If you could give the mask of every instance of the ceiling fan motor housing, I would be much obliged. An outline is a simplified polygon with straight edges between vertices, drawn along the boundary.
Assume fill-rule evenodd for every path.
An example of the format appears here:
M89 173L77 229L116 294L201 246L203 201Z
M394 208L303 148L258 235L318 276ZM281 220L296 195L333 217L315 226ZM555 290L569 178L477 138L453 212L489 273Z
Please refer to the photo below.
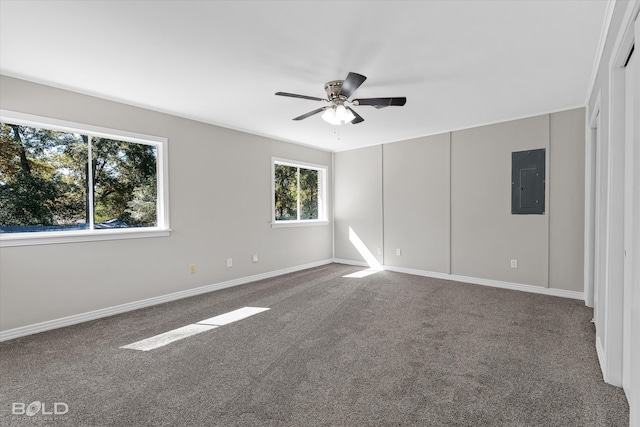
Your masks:
M343 84L344 80L334 80L326 83L324 88L327 94L328 99L336 104L342 104L347 98L343 95L339 95L341 89Z
M329 105L321 107L300 116L293 118L294 121L300 121L317 114L322 113L322 118L329 123L337 125L349 122L353 124L361 123L365 120L353 110L350 106L368 105L377 108L382 108L390 106L403 106L406 102L406 97L368 98L354 99L350 101L348 100L367 78L363 75L350 71L345 80L333 80L325 84L324 88L327 95L327 99L285 92L276 92L275 95L310 100L315 101L328 102Z

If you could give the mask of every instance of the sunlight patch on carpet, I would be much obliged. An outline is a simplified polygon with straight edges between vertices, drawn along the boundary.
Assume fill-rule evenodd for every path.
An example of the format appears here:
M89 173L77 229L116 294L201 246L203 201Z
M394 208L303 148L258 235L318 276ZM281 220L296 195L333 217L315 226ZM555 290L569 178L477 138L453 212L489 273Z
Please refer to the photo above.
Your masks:
M166 345L179 340L229 324L246 318L264 311L269 310L269 308L251 307L244 307L239 309L179 328L120 347L124 349L130 349L144 351L149 351Z
M125 346L119 347L121 348L147 351L164 346L171 343L212 329L217 328L217 326L209 325L202 325L192 324L187 326L186 326L163 333L137 342Z
M264 311L269 310L269 308L251 307L245 307L217 316L204 320L197 322L197 324L202 325L211 325L222 326L246 318Z
M351 274L345 275L342 277L349 278L363 278L379 272L382 270L370 268L368 269L367 269L352 273Z

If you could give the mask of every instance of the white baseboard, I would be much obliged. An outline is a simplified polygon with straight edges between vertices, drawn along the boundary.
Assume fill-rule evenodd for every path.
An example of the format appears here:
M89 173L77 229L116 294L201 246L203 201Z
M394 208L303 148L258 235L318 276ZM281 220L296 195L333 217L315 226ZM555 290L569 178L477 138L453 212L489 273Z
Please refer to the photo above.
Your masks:
M0 331L0 342L67 326L98 319L134 310L214 291L274 277L332 263L332 259L324 260L245 277L164 295L159 296L106 308L52 320L4 331Z
M169 294L137 301L48 321L4 331L0 331L0 342L97 319L184 298L274 277L302 270L332 263L346 264L368 268L366 262L334 258L296 266L227 281ZM584 300L584 294L580 292L569 291L500 281L441 273L401 267L383 266L385 270L415 275L463 282L495 287L576 299ZM597 355L601 360L601 348Z
M606 364L605 353L600 336L596 336L596 352L603 376L604 381L608 384L608 376L605 367L607 366Z
M333 261L334 263L350 265L363 267L368 268L369 268L369 266L366 262L362 261L347 260L347 259L334 258Z
M384 271L385 270L420 276L463 282L499 288L515 290L527 292L567 298L573 299L584 300L584 293L580 292L522 284L502 281L450 274L438 272L434 272L403 267L387 266L383 266ZM365 262L340 259L333 259L337 263L357 266L368 267Z

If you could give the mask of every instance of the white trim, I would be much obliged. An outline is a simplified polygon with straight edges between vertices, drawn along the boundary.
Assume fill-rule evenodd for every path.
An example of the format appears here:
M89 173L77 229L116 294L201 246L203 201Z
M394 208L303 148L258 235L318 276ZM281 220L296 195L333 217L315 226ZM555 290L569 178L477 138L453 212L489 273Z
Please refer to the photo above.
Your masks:
M597 122L597 117L601 110L601 91L598 91L598 92L594 106L593 111L587 113L589 119L587 123L587 127L590 128L596 127L599 122Z
M170 235L171 229L141 228L134 228L126 229L97 230L90 233L86 231L48 232L18 233L10 235L11 239L5 239L5 236L0 236L0 248L8 247L56 244L116 240L161 237L166 237Z
M640 282L640 122L635 120L633 130L632 154L632 158L628 177L633 195L631 202L632 206L626 211L631 213L631 220L627 225L627 232L631 236L627 240L626 277L627 282L625 298L629 298L629 302L626 306L629 312L622 326L626 329L625 339L629 338L627 355L628 361L626 371L623 358L623 387L629 403L629 418L630 426L640 426L640 366L637 362L640 358L640 286L637 286ZM636 117L640 111L640 61L637 56L639 52L635 52L636 57L634 61L635 74L634 91L634 113ZM634 26L634 37L636 46L640 46L640 4L636 3L636 16Z
M560 297L573 299L584 300L584 293L580 292L523 284L459 275L408 268L382 265L383 270L421 276L461 282L499 288ZM335 263L365 267L369 267L365 262L342 259L333 259Z
M445 280L450 280L463 281L453 277L460 277L450 274L446 273L429 271L405 267L392 266L388 266L384 265L384 270L389 271L407 274L425 277L435 278Z
M597 168L596 162L598 157L595 150L598 149L600 130L601 132L601 91L598 91L593 111L586 111L587 117L585 133L585 216L584 241L584 272L583 277L584 283L583 287L585 296L585 305L594 308L595 284L595 237L597 229L595 220L597 216L595 211L596 207L596 200L597 182L595 173Z
M271 158L271 220L272 228L321 225L325 225L329 224L328 215L328 209L330 193L328 187L328 166L301 161L292 160L273 156ZM277 221L275 217L275 164L298 168L298 175L300 168L318 171L318 219L300 220L302 219L292 220L285 220ZM300 218L300 198L296 200L297 206L298 218ZM298 194L300 193L299 188L300 183L298 178Z
M601 337L604 363L601 367L605 381L614 386L623 387L623 358L624 278L624 200L625 110L625 71L623 67L634 40L634 20L640 7L640 2L634 1L627 3L623 18L614 42L608 64L608 126L606 162L606 197L603 201L606 208L606 218L599 224L605 228L606 240L600 243L604 245L604 301L600 301L596 306L596 337Z
M596 351L599 363L600 364L604 382L606 383L610 382L608 380L607 370L601 368L605 366L606 366L606 354L604 350L600 336L596 336Z
M2 109L0 109L0 120L6 120L14 124L29 126L41 126L49 129L84 134L89 133L94 136L127 141L141 144L152 145L150 142L156 143L167 143L167 138L156 136L106 128L75 122L34 115Z
M332 263L335 263L349 265L361 267L369 268L369 266L366 262L362 261L357 261L338 258L334 258Z
M332 228L331 240L332 244L332 258L336 259L335 258L335 205L334 200L331 200L331 215L330 219ZM331 175L330 179L331 185L331 194L335 196L335 154L331 152Z
M157 182L157 221L158 225L170 231L170 215L169 192L169 144L167 138L162 138L163 140L160 144L159 149L156 150L156 168Z
M446 133L451 133L474 129L480 127L488 126L496 124L502 124L506 122L532 118L545 115L549 115L573 110L586 107L584 103L580 103L565 107L558 108L556 109L544 110L537 112L505 117L490 121L473 123L444 131L437 131L430 133L407 137L403 139L393 140L355 147L351 147L342 149L334 149L333 152L337 153L356 150L374 146L391 144L404 141L438 135L442 135Z
M634 190L633 176L634 172L634 139L639 139L635 134L635 119L640 112L640 105L636 104L640 90L640 63L635 55L624 69L625 81L625 133L623 153L624 162L623 195L623 266L623 334L622 341L623 345L622 382L623 389L631 395L631 345L633 341L632 331L633 291L633 276L632 271L633 249L633 212L634 194L638 194L638 189ZM640 22L638 22L636 30L640 30Z
M318 261L236 279L173 293L96 310L89 312L16 328L0 332L0 342L59 328L73 325L135 310L168 302L227 288L241 285L282 275L333 263L332 259Z
M16 328L0 332L0 342L85 322L115 315L139 309L210 292L249 283L328 264L335 263L365 267L369 267L365 262L342 259L327 259L319 261L240 278L187 290L141 300L70 316ZM441 273L399 267L385 266L384 270L469 283L500 288L516 290L575 299L582 299L584 294L577 292L527 285Z
M588 105L592 92L594 88L603 53L614 9L615 9L616 0L609 0L607 6L597 48L595 59L587 92L586 93L586 97L585 104Z
M271 227L274 228L300 227L311 226L318 226L327 225L331 222L323 220L293 220L287 221L283 220L281 221L276 221L271 223Z
M92 135L87 135L87 163L86 167L87 171L87 192L85 202L89 202L87 208L89 224L89 230L91 231L95 230L95 198L94 189L95 185L94 176L94 169L92 165L93 159L93 145L94 143ZM89 185L90 183L94 185Z
M311 163L307 162L288 159L272 156L272 162L275 163L286 166L297 167L303 167L309 169L321 171L323 170L327 170L327 166L325 165Z

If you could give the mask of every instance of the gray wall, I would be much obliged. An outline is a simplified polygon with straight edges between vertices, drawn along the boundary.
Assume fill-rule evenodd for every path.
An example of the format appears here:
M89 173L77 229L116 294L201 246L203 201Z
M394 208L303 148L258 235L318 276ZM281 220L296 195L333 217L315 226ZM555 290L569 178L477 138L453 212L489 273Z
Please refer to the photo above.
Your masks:
M0 81L2 109L143 134L168 137L171 233L170 237L0 248L0 327L3 331L220 282L336 258L358 261L364 260L349 241L348 232L350 226L381 264L433 272L455 274L577 291L582 291L582 220L584 113L581 109L335 154L335 194L329 197L335 204L334 226L271 229L270 161L272 156L328 165L330 183L332 154L151 111L3 76ZM543 216L510 216L509 178L511 150L548 147L549 180L547 214ZM519 270L508 268L511 257L519 260ZM188 275L188 265L197 264L197 274ZM227 257L235 259L230 270L224 265ZM251 263L251 254L259 254L260 263Z
M584 109L577 109L384 145L381 158L366 165L365 150L370 153L374 148L335 153L336 189L347 188L349 193L374 204L383 203L384 220L381 229L368 227L361 237L364 241L384 238L384 265L425 271L431 273L443 273L579 292L583 289L584 163ZM511 215L511 152L544 147L547 151L547 177L546 210L545 215ZM368 220L369 205L352 204L348 210L339 208L342 199L336 199L335 224L347 220L354 227L360 226L358 219ZM341 248L341 258L360 260L347 257L349 242L336 231L335 248ZM382 189L371 185L363 176L377 176L381 167L383 180ZM518 259L518 269L510 268L510 259ZM396 248L401 248L401 256L396 255Z
M550 145L549 156L552 160L550 167L550 209L552 213L549 218L549 282L551 287L562 288L582 292L584 271L585 187L584 169L585 161L585 116L583 108L550 115Z
M366 148L344 152L334 158L335 178L334 201L335 209L334 213L335 217L335 258L364 262L364 258L349 240L349 226L363 242L379 263L383 263L383 255L377 253L377 248L383 248L382 228L382 146L375 146Z
M0 82L2 109L108 128L168 138L171 233L170 237L0 248L0 330L6 330L229 280L332 259L332 225L271 229L271 156L327 165L331 182L331 153L221 128L164 114L2 76ZM187 269L192 262L197 266L197 274L190 275ZM225 268L228 256L234 259L233 268ZM259 263L252 263L251 254L259 254Z
M452 136L452 219L451 240L452 270L453 274L540 286L546 286L548 282L548 208L544 215L511 215L511 152L549 147L549 116L545 115L531 118L454 132ZM513 270L510 266L510 259L518 259L518 268Z
M384 210L384 265L410 268L443 273L450 273L450 147L449 133L384 145L383 171L384 181L383 188ZM395 253L400 248L400 257Z

